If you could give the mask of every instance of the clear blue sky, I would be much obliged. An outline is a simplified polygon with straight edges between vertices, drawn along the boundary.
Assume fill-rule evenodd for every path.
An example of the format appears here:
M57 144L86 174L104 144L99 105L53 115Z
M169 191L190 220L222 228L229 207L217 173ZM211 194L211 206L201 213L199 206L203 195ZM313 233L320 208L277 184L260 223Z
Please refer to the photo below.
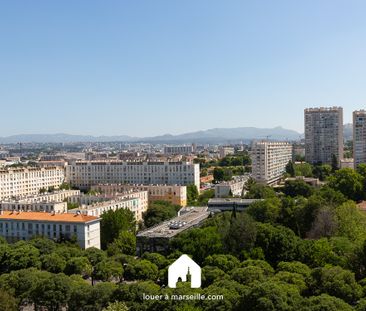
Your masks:
M353 109L366 108L366 1L338 0L269 1L259 0L245 1L183 0L107 1L77 0L51 1L0 1L0 136L24 133L52 133L63 132L75 134L148 136L169 133L173 134L217 127L233 127L246 126L269 127L280 126L303 131L303 108L308 107L340 105L344 107L344 120L349 123Z

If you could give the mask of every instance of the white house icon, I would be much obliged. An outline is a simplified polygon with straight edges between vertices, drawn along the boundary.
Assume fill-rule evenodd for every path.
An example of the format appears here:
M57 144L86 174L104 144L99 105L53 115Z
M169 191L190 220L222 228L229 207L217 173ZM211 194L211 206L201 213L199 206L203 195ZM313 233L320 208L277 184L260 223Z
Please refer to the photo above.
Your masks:
M191 283L191 288L201 288L201 270L200 266L193 261L190 257L184 254L179 257L176 261L169 266L168 271L168 286L171 288L176 288L176 285L179 279L183 282L187 282L190 277Z

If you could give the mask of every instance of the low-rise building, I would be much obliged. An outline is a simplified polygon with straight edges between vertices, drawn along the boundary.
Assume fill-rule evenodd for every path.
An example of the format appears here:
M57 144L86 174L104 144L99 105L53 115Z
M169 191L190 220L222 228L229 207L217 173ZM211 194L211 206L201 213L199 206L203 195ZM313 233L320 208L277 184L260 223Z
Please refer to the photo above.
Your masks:
M17 197L18 201L27 200L25 201L35 203L38 202L44 202L42 203L49 202L62 202L71 197L78 196L80 195L80 190L55 190L57 191L42 193L44 194L30 195Z
M240 197L242 196L244 191L244 187L249 178L248 174L243 176L233 176L233 179L229 181L223 182L215 185L215 197L218 198L228 197L231 196L236 197Z
M100 219L97 217L78 214L33 212L20 212L0 211L0 235L10 242L14 242L20 240L27 240L35 236L43 236L47 238L55 240L70 239L76 237L77 242L81 248L85 249L90 247L94 247L100 249Z
M290 181L301 180L305 182L307 184L314 187L319 187L325 184L317 178L307 177L301 176L297 176L295 177L289 177L284 180L286 181Z
M91 190L95 190L104 194L113 195L118 193L122 193L134 191L148 191L148 198L149 202L152 202L160 200L167 201L173 204L182 206L186 206L187 202L187 186L171 185L138 185L116 184L103 184L99 185L91 186Z
M85 215L96 216L101 216L105 212L111 210L126 209L130 210L134 214L136 221L141 221L143 213L147 210L148 206L148 191L132 191L132 190L128 192L110 195L80 195L68 198L68 202L80 204L78 208L72 209L67 212L72 213L80 213Z
M350 158L345 158L347 159L341 159L340 164L340 168L356 168L356 167L359 163L357 165L354 163L354 159Z
M208 210L212 212L236 211L244 211L251 204L258 201L260 201L263 199L252 199L230 198L212 198L214 199L209 199L208 204Z
M157 252L166 253L169 248L169 240L180 233L188 229L199 226L210 214L207 209L207 207L185 207L180 211L178 216L170 220L164 222L140 232L137 235L137 255L140 256L145 252Z
M27 211L48 212L53 212L60 213L67 212L67 203L65 202L32 202L31 200L23 199L24 200L4 201L0 201L0 209L4 211Z

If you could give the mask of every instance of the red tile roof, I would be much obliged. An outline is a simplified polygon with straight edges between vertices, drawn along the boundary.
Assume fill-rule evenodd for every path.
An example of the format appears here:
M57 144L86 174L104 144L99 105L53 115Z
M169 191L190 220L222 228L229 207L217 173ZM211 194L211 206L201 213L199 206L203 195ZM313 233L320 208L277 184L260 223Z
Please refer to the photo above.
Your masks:
M43 212L22 212L14 211L16 212L8 211L3 211L0 215L0 220L6 219L13 220L36 221L62 222L67 222L84 223L99 219L97 218L99 217L77 214L63 213L59 214L55 214Z

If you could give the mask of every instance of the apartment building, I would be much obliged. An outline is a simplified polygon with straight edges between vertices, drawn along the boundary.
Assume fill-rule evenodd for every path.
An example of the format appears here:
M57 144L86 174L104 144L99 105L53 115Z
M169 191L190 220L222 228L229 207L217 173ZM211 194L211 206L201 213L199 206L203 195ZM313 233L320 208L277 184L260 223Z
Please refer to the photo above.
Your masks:
M62 202L66 200L67 198L80 195L80 190L55 190L57 191L42 193L43 194L31 195L23 196L18 198L19 202L21 202L24 200L34 203L39 202Z
M80 213L85 215L96 216L101 216L105 212L110 210L114 211L118 209L128 209L134 214L136 221L141 221L143 213L147 210L148 206L148 191L137 191L132 190L122 193L105 194L95 195L80 195L67 198L69 202L74 203L78 203L80 206L77 208L67 211L70 213Z
M57 167L48 167L44 168L30 167L28 168L9 168L0 170L0 200L13 197L30 195L31 194L38 194L40 189L52 187L58 188L63 182L65 177L65 172L63 168Z
M343 158L343 109L340 107L322 108L309 108L304 110L305 128L305 160L310 163L316 163L331 164L334 156L337 158L338 162Z
M43 236L50 239L57 240L64 238L71 238L75 236L80 247L84 249L91 247L95 247L100 249L100 219L97 217L78 214L57 213L8 211L0 211L0 235L10 242L14 242L20 240L27 240L35 236Z
M261 141L259 142L254 142L252 145L251 155L252 163L252 176L257 182L269 184L273 184L277 182L281 177L285 171L286 164L292 159L292 145L286 142L281 142Z
M94 185L110 183L142 184L146 185L153 184L184 185L195 184L199 190L200 184L200 173L199 164L195 164L190 162L158 162L152 161L144 162L122 161L113 161L107 160L105 161L77 161L72 163L66 167L66 180L74 186L86 189Z
M233 176L233 179L229 181L223 182L215 185L215 197L218 198L222 198L231 196L236 197L241 197L243 193L245 184L250 176L244 175L246 176Z
M230 155L235 153L235 148L231 146L220 146L219 150L219 154L220 158L224 158L225 156Z
M0 201L0 210L7 211L27 211L48 212L53 212L60 213L67 212L67 203L65 202L32 202L31 200L23 199L24 200L20 200Z
M164 149L164 154L167 155L189 155L195 152L195 150L194 145L180 145L178 146L165 146Z
M354 165L355 170L360 163L366 163L366 111L364 110L353 111L353 149Z
M91 189L99 192L111 195L128 191L136 190L141 191L148 191L148 198L149 202L152 202L160 200L167 201L173 204L182 206L186 206L187 202L187 190L186 186L170 185L137 185L115 184L103 184L99 185L91 186Z

